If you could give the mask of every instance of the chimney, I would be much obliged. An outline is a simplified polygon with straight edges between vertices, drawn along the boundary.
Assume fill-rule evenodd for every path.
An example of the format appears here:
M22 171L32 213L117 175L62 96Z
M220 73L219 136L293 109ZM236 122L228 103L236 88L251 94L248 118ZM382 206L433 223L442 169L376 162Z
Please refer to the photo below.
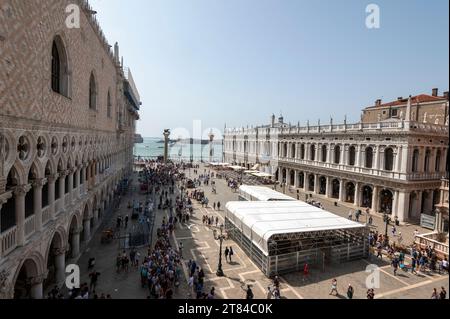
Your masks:
M447 99L448 101L449 97L449 92L447 91L443 93L443 97Z
M432 96L437 97L438 95L438 88L433 88L432 91Z
M381 99L377 99L375 103L375 106L380 106L382 101Z
M398 101L402 101L403 99L403 97L398 97L397 99Z

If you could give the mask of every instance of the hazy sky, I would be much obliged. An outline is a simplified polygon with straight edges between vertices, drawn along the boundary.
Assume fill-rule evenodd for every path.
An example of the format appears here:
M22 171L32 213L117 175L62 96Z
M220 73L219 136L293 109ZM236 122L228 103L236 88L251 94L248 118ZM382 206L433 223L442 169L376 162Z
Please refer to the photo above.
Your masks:
M449 88L449 30L448 0L400 0L372 1L350 0L342 1L258 0L90 0L110 44L118 41L125 65L131 69L143 103L138 130L143 136L161 136L163 129L181 127L192 130L192 120L201 120L203 129L211 127L237 126L268 123L271 114L283 113L286 122L305 124L307 119L314 124L320 117L323 124L333 115L334 122L341 122L346 114L349 121L358 121L363 107L373 104L376 99L388 100L412 94L431 93L432 87L438 87L441 93ZM374 3L380 7L381 24L379 29L366 29L366 5Z

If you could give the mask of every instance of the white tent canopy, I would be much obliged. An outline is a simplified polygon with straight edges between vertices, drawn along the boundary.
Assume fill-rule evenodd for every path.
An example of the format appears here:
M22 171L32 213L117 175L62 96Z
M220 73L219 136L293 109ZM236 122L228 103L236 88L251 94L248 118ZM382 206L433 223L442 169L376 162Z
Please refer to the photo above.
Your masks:
M228 166L234 170L245 170L245 168L240 166L235 165L231 166Z
M279 192L267 187L261 186L241 185L239 188L240 193L246 197L245 195L249 195L253 200L266 201L294 201L295 199L289 196Z
M345 229L356 228L364 228L364 225L349 220L313 206L301 201L277 201L273 202L263 201L241 201L237 202L227 202L225 217L260 249L264 255L268 256L268 242L273 235L295 233Z
M251 174L257 177L265 177L269 178L273 177L273 175L268 173L260 172L255 172Z

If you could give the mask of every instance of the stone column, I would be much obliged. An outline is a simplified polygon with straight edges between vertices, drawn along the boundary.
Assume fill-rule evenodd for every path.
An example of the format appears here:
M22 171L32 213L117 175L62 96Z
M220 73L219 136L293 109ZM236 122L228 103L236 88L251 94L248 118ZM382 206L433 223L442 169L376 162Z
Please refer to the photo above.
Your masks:
M17 246L23 246L25 243L25 197L28 191L30 191L31 187L30 185L21 185L17 186L14 192L15 200L15 212L16 216L17 234Z
M398 219L400 222L404 222L408 220L409 217L408 213L409 209L410 193L404 191L400 191L398 194L398 204L397 213Z
M325 194L327 198L330 198L331 196L331 178L328 176L326 176L326 189Z
M398 173L402 172L402 163L403 151L403 147L401 144L397 149L395 153L394 171Z
M380 169L379 163L380 159L380 148L379 146L375 146L374 149L375 153L373 165L372 167L377 170Z
M78 257L79 253L80 243L80 236L81 230L79 227L72 232L71 251L71 257L74 258Z
M423 213L421 208L422 204L422 200L423 190L422 192L421 190L417 192L417 203L416 210L417 208L416 215L416 216L421 217L419 216Z
M76 194L76 198L77 196L79 199L80 193L80 178L81 170L82 170L81 166L79 166L76 168L75 175L75 182L77 190Z
M85 219L83 222L84 238L82 239L86 242L88 242L90 238L90 219Z
M340 202L344 202L345 200L345 183L343 179L341 179L340 182L339 196L339 200Z
M42 189L45 184L48 181L45 179L36 179L33 184L33 202L35 218L35 228L36 232L40 232L42 229Z
M347 145L344 145L344 152L343 163L344 165L348 165L349 159L349 147L351 146Z
M437 150L436 148L432 148L431 151L431 155L429 161L429 172L432 173L436 172L436 156Z
M343 144L340 150L341 154L340 155L340 159L339 163L340 165L344 165L346 163L345 160L345 154L346 154L345 150L346 146ZM348 149L348 146L347 147Z
M378 201L379 186L375 186L373 187L372 202L372 211L374 212L378 212L378 206L379 208Z
M66 174L65 172L61 172L60 175L58 182L59 181L58 185L59 189L60 196L59 201L60 202L58 211L55 212L56 214L59 213L59 209L60 210L64 210L65 204L65 180Z
M55 257L54 257L56 277L55 280L56 280L56 284L59 285L63 284L65 281L65 249L63 248L61 249L57 249L54 251Z
M391 212L393 217L396 216L398 216L398 205L399 191L397 190L395 190L393 195L392 212Z
M315 174L314 177L314 193L317 194L319 193L319 178L318 174Z
M50 208L50 218L53 219L55 215L55 183L58 179L58 175L57 173L47 177L48 183L48 200Z
M361 186L359 182L356 182L355 185L354 201L354 205L359 207L361 202L359 196L360 198L361 189L360 191Z
M67 177L68 179L68 200L70 202L66 204L70 204L72 201L73 184L74 170L69 170L68 173Z
M306 172L304 172L304 190L306 193L309 189L309 174Z
M384 170L385 169L384 164L384 159L385 161L384 154L384 150L386 149L382 148L382 150L380 147L379 154L379 168L380 170Z
M39 275L39 276L32 278L30 283L31 285L31 292L30 290L31 298L34 299L43 299L43 282L45 278L43 275Z
M355 146L355 167L359 167L360 165L360 160L361 156L360 151L361 153L361 148L359 144L358 144L356 145Z
M417 172L419 173L423 173L424 171L425 152L425 151L424 147L419 147L419 153L418 168Z

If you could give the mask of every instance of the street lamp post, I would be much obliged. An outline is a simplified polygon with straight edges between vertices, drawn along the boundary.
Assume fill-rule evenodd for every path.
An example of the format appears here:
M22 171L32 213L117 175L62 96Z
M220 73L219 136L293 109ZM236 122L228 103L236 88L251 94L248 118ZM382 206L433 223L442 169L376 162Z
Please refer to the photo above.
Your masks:
M225 237L223 234L223 225L221 225L220 228L220 235L217 235L217 231L215 229L214 232L214 236L215 240L219 240L220 241L219 252L219 257L218 268L216 274L216 275L220 277L224 276L224 273L222 267L222 244Z
M387 245L389 243L388 238L388 229L389 223L391 220L389 216L388 216L386 212L384 212L383 216L383 220L385 223L385 245Z

